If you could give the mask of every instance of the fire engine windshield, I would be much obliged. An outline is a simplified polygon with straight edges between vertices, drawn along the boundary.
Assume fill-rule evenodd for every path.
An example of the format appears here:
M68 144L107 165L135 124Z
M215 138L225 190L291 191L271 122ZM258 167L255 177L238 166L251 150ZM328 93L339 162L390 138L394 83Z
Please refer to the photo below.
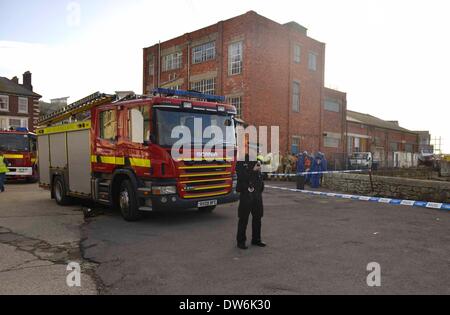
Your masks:
M0 134L0 151L29 151L30 147L30 140L28 135L18 134Z
M182 137L178 135L178 137L172 138L172 132L174 128L182 126L185 130L185 126L189 129L191 136L191 144L199 143L198 138L195 142L195 127L198 133L201 129L202 136L201 141L203 145L213 140L217 140L216 144L231 145L235 145L235 132L234 125L231 121L231 116L225 114L214 114L216 113L207 114L196 112L190 112L167 109L156 109L156 116L157 142L160 146L170 147ZM214 129L218 131L220 128L222 136L219 140L215 133L210 133ZM211 126L217 127L219 128L213 128L206 129Z

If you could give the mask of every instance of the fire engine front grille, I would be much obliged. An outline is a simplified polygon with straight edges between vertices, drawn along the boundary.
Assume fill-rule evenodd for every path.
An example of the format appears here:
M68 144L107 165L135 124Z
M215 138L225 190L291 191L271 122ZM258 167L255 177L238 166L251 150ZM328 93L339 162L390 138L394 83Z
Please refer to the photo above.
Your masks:
M190 163L182 163L178 166L179 174L179 183L181 187L181 196L184 198L195 198L212 197L226 194L230 192L232 187L232 164L228 161L219 162L215 161L210 162L206 161L190 161Z

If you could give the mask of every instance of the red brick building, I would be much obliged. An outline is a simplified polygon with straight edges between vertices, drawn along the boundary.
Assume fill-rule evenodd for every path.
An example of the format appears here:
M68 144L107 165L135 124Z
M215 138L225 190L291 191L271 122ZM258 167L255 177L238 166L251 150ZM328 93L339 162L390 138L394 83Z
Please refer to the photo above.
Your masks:
M155 86L179 89L192 89L208 93L213 93L227 96L228 101L237 106L239 114L247 123L258 126L280 126L280 148L281 152L301 150L318 151L323 141L322 101L324 97L324 65L325 45L307 36L307 29L294 22L279 24L252 11L245 14L178 37L144 49L144 64L143 87L144 93L149 93Z
M398 121L386 121L371 115L348 110L347 113L347 153L350 154L353 152L372 152L374 155L374 160L379 161L382 167L396 167L401 166L405 155L411 156L419 151L419 133L400 127Z
M324 87L325 44L307 36L307 29L295 22L280 24L257 14L254 10L244 14L143 49L143 90L145 95L157 87L180 89L191 89L206 93L225 95L228 101L237 107L239 116L248 124L258 126L280 126L280 147L281 153L288 151L296 153L305 150L313 153L320 151L325 153L331 167L345 167L347 156L351 149L348 142L355 140L347 136L348 128L355 133L367 135L371 131L354 130L357 126L350 122L348 127L346 93ZM413 142L413 136L406 130L402 131L394 128L394 133L390 133L386 144L395 141L401 144L399 148L411 149L403 144ZM395 140L397 130L400 131L400 139ZM373 128L368 124L367 129ZM377 139L382 136L374 135Z
M32 74L28 71L23 74L23 83L19 85L19 81L17 77L10 79L4 77L0 77L0 130L7 130L13 127L25 127L34 132L35 122L39 116L39 100L42 96L32 91L33 89L31 82Z

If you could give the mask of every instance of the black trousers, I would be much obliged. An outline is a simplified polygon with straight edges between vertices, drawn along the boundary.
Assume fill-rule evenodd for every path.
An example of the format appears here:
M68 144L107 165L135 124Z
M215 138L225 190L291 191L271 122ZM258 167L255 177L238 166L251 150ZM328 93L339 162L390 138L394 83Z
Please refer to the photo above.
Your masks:
M296 180L296 188L299 190L304 190L305 184L305 176L301 175L297 175Z
M261 194L257 194L241 193L239 206L238 213L239 219L238 223L237 240L238 243L245 243L247 239L246 236L246 232L250 214L252 214L252 241L255 242L261 241L261 220L263 216L263 209L262 198Z

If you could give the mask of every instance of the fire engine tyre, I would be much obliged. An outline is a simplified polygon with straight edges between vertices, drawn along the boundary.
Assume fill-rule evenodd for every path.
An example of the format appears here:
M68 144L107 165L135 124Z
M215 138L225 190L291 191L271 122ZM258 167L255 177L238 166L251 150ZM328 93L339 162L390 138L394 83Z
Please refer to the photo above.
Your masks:
M137 200L136 193L133 188L132 184L130 180L123 180L120 185L118 203L118 207L123 217L127 221L135 221L139 220L142 216L142 212L138 210L139 206Z
M57 204L62 206L70 204L70 197L68 196L67 195L64 183L64 181L59 176L54 179L54 180L52 188L52 193L54 197Z
M206 207L204 207L197 209L200 211L198 212L205 213L210 213L214 211L216 207L217 206L210 206Z

